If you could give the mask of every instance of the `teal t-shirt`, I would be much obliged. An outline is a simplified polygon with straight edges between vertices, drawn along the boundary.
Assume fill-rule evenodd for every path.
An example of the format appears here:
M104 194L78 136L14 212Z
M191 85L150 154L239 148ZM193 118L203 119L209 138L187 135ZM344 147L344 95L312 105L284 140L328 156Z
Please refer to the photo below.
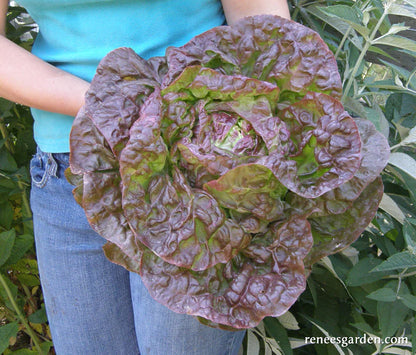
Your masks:
M220 0L20 0L19 4L24 6L39 26L39 32L31 52L53 65L89 81L93 78L98 63L108 52L119 47L130 47L146 60L151 57L164 55L167 47L183 45L193 37L225 22ZM41 150L54 153L69 151L69 135L73 121L73 117L32 109L34 120L34 137Z

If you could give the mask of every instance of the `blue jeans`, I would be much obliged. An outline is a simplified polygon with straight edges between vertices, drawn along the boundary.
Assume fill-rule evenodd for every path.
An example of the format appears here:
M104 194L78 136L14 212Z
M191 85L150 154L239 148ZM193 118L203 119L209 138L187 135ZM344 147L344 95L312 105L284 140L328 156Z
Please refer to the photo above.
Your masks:
M136 354L149 355L203 355L238 354L245 331L232 332L212 328L202 325L192 316L175 313L153 300L142 283L139 275L130 272L106 259L101 248L106 241L91 229L80 206L74 200L72 194L73 187L65 180L64 171L68 166L68 153L51 154L38 151L31 162L32 188L31 195L37 255L43 293L54 346L58 355L132 355Z

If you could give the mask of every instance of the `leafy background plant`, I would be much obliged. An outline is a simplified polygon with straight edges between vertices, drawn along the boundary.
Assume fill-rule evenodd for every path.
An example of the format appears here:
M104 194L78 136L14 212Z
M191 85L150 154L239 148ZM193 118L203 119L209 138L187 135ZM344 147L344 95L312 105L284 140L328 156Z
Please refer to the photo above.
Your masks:
M35 252L33 244L33 230L29 200L30 179L29 174L29 162L36 148L33 140L32 127L33 121L28 108L0 99L0 354L47 354L52 345L41 292ZM26 14L25 9L15 5L10 7L7 16L7 36L16 43L27 49L30 48L36 33L34 23Z
M343 104L352 115L364 117L372 121L380 132L388 138L391 149L390 161L383 173L385 193L377 215L361 237L350 247L341 253L325 258L314 266L308 281L308 288L284 318L264 320L264 329L253 331L247 338L247 347L261 353L306 354L369 354L384 353L407 354L416 352L416 327L415 322L416 300L416 194L416 63L416 2L412 0L406 1L314 1L292 0L292 18L316 30L333 51L337 59L344 87ZM352 344L345 347L338 345L305 345L305 336L341 336L362 337L372 335L383 338L393 336L405 336L408 340L407 344Z
M385 193L379 211L369 227L353 245L341 253L325 258L313 267L306 290L288 313L278 318L267 318L256 328L248 332L244 344L244 353L249 355L264 354L365 354L387 353L404 354L416 353L416 321L416 119L416 44L415 37L416 0L391 1L367 0L322 1L292 0L292 18L316 30L336 55L344 87L343 104L352 115L369 118L388 139L391 147L391 158L383 174ZM33 246L33 233L28 202L29 179L28 164L35 148L31 132L32 120L27 108L1 100L0 105L0 323L0 352L7 354L27 354L52 353L49 331L44 310ZM409 343L389 345L351 344L346 347L331 344L305 345L305 337L320 336L406 336ZM9 7L7 34L15 42L29 50L35 35L35 26L19 6L13 4Z

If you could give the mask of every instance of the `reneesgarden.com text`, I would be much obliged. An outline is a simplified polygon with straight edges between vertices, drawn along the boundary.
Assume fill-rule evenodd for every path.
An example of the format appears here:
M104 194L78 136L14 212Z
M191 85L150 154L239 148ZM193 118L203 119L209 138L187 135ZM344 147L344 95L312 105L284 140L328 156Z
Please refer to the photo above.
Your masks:
M330 336L322 337L305 337L305 344L328 344L339 345L342 347L346 347L353 344L391 344L404 345L408 344L408 337L390 337L382 338L373 336L369 336L365 333L364 336L356 337L348 336L328 337Z

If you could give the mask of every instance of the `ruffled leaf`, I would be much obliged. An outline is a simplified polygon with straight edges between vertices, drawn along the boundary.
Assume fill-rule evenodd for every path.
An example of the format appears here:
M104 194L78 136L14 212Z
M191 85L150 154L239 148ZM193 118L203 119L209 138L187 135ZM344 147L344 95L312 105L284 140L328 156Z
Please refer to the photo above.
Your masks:
M131 137L120 157L121 175L123 182L123 209L132 229L139 240L165 261L194 270L203 270L220 262L224 263L228 261L241 249L249 243L250 238L232 219L227 219L214 198L202 191L190 187L178 169L173 168L171 179L166 175L160 175L165 168L168 150L160 134L162 120L161 101L156 99L160 97L156 91L144 105L139 118L134 124L131 130Z
M191 314L205 318L216 323L231 325L235 328L247 328L256 326L265 316L278 316L286 312L304 290L306 283L306 279L302 260L308 252L312 244L309 222L301 218L293 218L285 223L276 225L267 233L254 238L249 246L227 264L218 264L213 267L203 271L196 272L164 262L154 254L149 252L144 252L140 273L145 284L153 298L167 306L175 312Z
M102 134L98 130L86 112L84 107L82 108L75 119L72 128L70 138L70 148L71 152L70 157L70 167L73 174L80 174L88 172L111 170L118 168L118 163L106 141Z
M361 157L361 143L357 126L338 101L324 94L308 93L304 98L283 110L279 116L285 123L290 135L289 152L282 158L275 155L270 155L261 161L274 172L277 178L290 190L303 197L315 198L339 186L353 177L360 165Z
M129 138L129 129L139 116L140 108L147 97L160 85L160 81L166 68L163 58L155 58L150 61L146 61L140 57L130 48L120 48L109 53L100 63L86 96L86 110L88 115L105 138L117 157Z
M380 176L366 187L362 194L354 201L352 207L341 214L317 217L308 219L311 225L314 242L313 248L310 253L305 259L305 266L308 267L323 257L340 251L355 241L375 216L383 194L383 186Z
M273 83L283 90L304 94L309 91L323 92L340 99L342 86L335 59L332 53L317 33L292 21L270 15L246 17L233 26L218 27L197 36L181 48L168 48L166 55L169 68L163 84L168 85L190 65L200 65L211 68L228 75L242 75Z
M290 192L287 200L293 209L313 217L331 214L339 214L344 212L351 207L353 203L363 191L375 178L379 176L383 169L387 164L390 150L389 145L385 137L377 131L374 125L368 120L354 118L359 130L362 146L361 153L362 157L360 166L353 178L336 188L315 199L306 199Z
M141 252L135 237L128 224L127 220L124 215L121 203L120 178L118 172L108 173L94 172L96 173L86 173L83 177L83 195L81 207L83 207L88 220L93 229L105 239L117 245L125 254L134 259L140 260Z
M270 170L260 165L252 164L248 165L241 165L229 171L218 179L207 183L203 186L223 207L235 210L241 213L250 213L262 220L271 221L281 219L284 215L284 204L282 200L287 190L276 178Z
M166 56L143 60L129 48L119 48L108 54L99 65L86 97L86 104L75 119L71 136L70 168L67 172L68 180L75 184L74 197L83 208L92 227L108 241L104 248L105 255L112 261L140 274L151 295L174 311L194 315L208 325L230 330L256 326L266 316L278 316L287 311L304 289L306 280L304 264L310 267L313 262L352 243L369 223L377 208L383 190L378 175L386 164L388 145L367 121L353 121L340 105L341 82L333 55L316 33L303 26L276 16L263 15L243 19L235 25L218 27L199 35L180 48L168 48Z

